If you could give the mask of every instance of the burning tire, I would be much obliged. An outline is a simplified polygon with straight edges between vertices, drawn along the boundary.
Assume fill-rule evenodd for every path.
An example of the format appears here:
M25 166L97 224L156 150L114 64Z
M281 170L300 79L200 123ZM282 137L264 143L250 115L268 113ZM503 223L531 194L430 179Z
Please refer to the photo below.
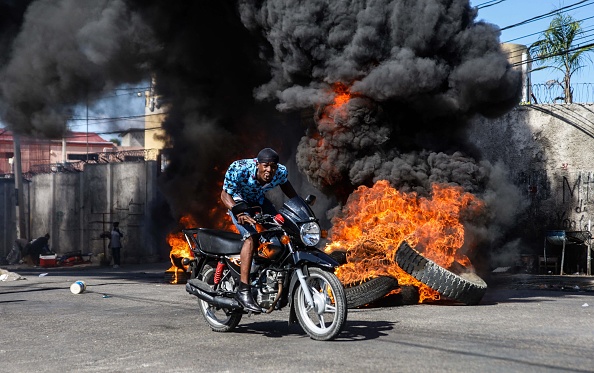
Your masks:
M399 287L399 291L395 292L377 300L370 304L370 306L377 307L392 307L399 306L414 305L418 304L420 298L418 288L412 285L403 285Z
M394 258L397 264L406 272L421 282L438 292L443 296L469 305L474 305L478 304L486 292L487 284L479 277L472 273L456 274L438 265L434 262L424 257L405 242L402 242Z
M391 291L398 287L398 282L395 278L387 276L379 276L363 283L363 284L345 288L345 292L347 303L347 307L351 309L363 306L363 305L371 303L383 297Z
M335 260L341 265L347 263L346 255L346 251L339 250L335 250L328 254L331 257Z

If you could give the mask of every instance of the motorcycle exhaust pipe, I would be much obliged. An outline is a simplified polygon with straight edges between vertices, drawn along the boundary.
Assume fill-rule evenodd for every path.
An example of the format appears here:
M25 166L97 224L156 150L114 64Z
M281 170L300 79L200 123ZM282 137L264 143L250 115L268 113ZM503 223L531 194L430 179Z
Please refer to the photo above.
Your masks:
M203 290L189 283L186 283L186 291L191 294L196 296L200 299L205 301L210 304L216 307L231 309L242 309L236 299L219 296L214 296Z

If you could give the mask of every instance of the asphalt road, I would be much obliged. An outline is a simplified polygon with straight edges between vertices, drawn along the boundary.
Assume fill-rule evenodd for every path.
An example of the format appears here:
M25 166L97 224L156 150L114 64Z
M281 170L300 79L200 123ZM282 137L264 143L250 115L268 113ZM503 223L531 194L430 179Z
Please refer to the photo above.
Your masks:
M360 372L594 372L594 293L491 287L479 306L463 306L446 303L350 310L345 330L336 341L322 342L311 340L298 325L287 325L288 311L284 310L267 315L244 317L234 333L213 333L198 313L195 298L187 294L183 285L172 285L164 283L164 271L169 267L167 263L129 266L118 269L95 267L62 269L25 268L13 270L26 279L0 282L0 372L7 372ZM87 283L87 291L81 294L71 294L69 287L77 279Z

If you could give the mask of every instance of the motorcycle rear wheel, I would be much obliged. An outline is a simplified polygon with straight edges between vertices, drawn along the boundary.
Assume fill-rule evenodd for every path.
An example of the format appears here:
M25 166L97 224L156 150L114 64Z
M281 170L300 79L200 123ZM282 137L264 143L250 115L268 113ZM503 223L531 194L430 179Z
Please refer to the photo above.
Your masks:
M229 310L222 309L214 306L201 299L198 299L199 307L202 315L213 331L218 332L228 332L233 330L239 323L243 315L239 313L232 313L228 314ZM199 276L200 276L201 280L205 282L213 288L214 288L214 279L215 269L209 265L205 265Z
M299 285L293 295L296 315L301 326L310 337L315 340L330 340L335 338L343 329L347 318L347 303L345 293L343 286L336 276L332 273L324 271L318 268L309 268L309 275L306 280L306 282L312 295L314 303L314 307L308 307L307 301L302 287Z

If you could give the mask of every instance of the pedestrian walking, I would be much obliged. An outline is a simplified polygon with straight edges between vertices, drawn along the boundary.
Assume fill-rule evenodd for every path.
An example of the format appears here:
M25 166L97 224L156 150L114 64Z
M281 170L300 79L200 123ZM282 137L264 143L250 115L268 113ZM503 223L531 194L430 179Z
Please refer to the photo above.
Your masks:
M113 268L119 268L120 264L121 252L121 239L124 235L119 228L119 222L114 222L113 227L111 231L109 246L111 248L113 261Z

